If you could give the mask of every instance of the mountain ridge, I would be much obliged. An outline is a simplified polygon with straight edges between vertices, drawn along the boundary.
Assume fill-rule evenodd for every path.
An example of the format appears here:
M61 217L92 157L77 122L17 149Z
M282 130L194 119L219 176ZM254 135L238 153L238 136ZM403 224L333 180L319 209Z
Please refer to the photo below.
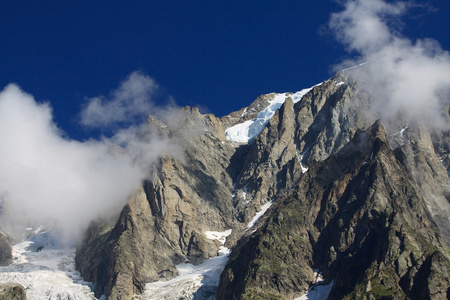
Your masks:
M157 162L147 167L147 178L128 200L120 213L107 219L97 219L91 223L76 247L75 266L86 281L91 282L96 298L117 299L152 299L150 284L162 281L171 282L172 293L157 292L163 298L180 297L191 299L295 299L326 285L329 299L447 299L450 293L450 181L449 176L450 132L448 128L430 127L426 120L399 113L390 119L374 109L377 99L352 75L363 70L364 66L338 73L322 83L295 93L273 93L260 96L247 107L219 118L211 114L201 114L198 108L182 107L173 119L159 119L151 114L137 136L137 141L147 141L150 136L170 141L177 151L159 156ZM180 264L201 268L219 255L223 264L228 259L219 280L210 280L199 274L194 283L172 280L184 272L179 269ZM442 117L450 123L449 98L441 93ZM318 284L319 272L325 280Z
M145 205L155 219L149 223L158 228L153 232L168 242L164 252L167 258L157 276L146 277L152 281L171 278L177 274L175 265L186 260L198 264L214 256L219 248L203 237L206 230L223 231L232 228L232 233L227 239L226 246L233 248L230 260L221 276L216 299L286 298L301 296L313 283L313 269L318 267L328 281L335 280L329 298L354 297L371 294L376 297L388 294L396 299L417 298L419 294L432 299L441 299L447 293L449 282L445 280L435 287L429 282L425 295L415 282L423 274L436 269L434 261L440 261L444 267L437 274L448 274L448 200L445 193L448 187L448 174L436 154L434 144L439 140L444 153L450 148L444 142L447 133L434 131L432 135L426 126L410 121L404 130L404 119L384 121L388 128L383 127L376 112L370 110L374 98L347 74L339 73L330 79L312 88L295 105L289 94L285 94L285 100L255 138L246 143L238 143L228 138L225 129L254 119L279 95L273 94L259 97L247 112L245 108L219 119L212 115L202 115L195 109L185 108L186 118L180 123L184 130L193 127L200 130L189 140L182 139L179 130L159 125L160 134L172 136L185 146L186 151L182 159L165 157L144 187L147 200L142 193L141 205ZM251 228L252 232L260 232L263 220L280 220L279 210L287 192L297 186L300 181L305 186L295 194L307 193L301 203L308 206L308 202L323 198L320 216L307 215L317 221L303 220L304 224L311 224L300 230L307 235L292 246L293 256L299 264L300 274L284 276L275 289L271 284L270 267L262 274L249 281L236 275L236 266L233 262L243 249L256 247L247 226L265 204L274 202L261 219ZM326 197L307 190L325 178L316 169L324 170L334 165L339 176ZM355 220L333 217L341 214L346 215L346 197L349 193L362 199L359 216ZM343 267L353 252L367 253L368 257L354 253L353 267L364 257L363 267L358 267L352 276L341 279L336 266ZM336 234L351 245L339 241L325 247L319 246L325 239L319 237L330 235L329 226L341 227L347 223L346 231ZM373 186L370 190L385 190L374 199L365 191L351 192L353 180L371 181ZM386 254L374 254L368 250L373 245L396 250L400 242L402 250L393 258ZM126 279L127 300L133 293L142 293L142 284L133 279ZM282 250L291 243L272 231L273 236L262 235L270 240L277 239ZM113 292L114 286L111 282L106 288L106 296L112 299L123 299ZM252 264L251 254L237 265L244 268ZM409 222L423 224L424 228L403 229ZM277 268L283 257L273 256L265 250ZM378 282L375 275L385 276L395 276L386 282ZM124 277L138 278L140 263L137 269ZM396 204L397 199L409 198L410 205ZM288 230L292 230L299 221L290 220ZM419 220L410 212L413 208L418 210ZM390 166L396 166L393 175L389 175ZM379 208L370 210L370 200ZM231 278L239 278L240 289ZM298 262L299 257L308 257L304 263ZM368 233L363 224L372 224ZM387 267L374 267L383 261ZM148 122L158 123L152 116ZM383 213L381 208L387 209L392 213ZM400 137L394 130L402 129ZM407 251L407 245L417 245ZM150 253L155 250L142 246ZM375 150L361 150L364 146ZM326 253L321 252L322 247L328 249ZM345 156L346 151L354 154ZM397 184L404 190L398 191ZM134 214L130 211L121 215Z

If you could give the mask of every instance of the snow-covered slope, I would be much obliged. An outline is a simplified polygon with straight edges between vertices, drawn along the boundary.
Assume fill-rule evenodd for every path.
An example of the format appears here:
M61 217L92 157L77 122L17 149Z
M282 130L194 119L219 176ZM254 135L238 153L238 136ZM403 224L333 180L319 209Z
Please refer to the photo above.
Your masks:
M248 224L247 226L247 230L249 230L265 213L270 207L273 203L273 201L269 201L261 207L260 211L257 213L256 214L253 218Z
M28 240L13 246L14 262L9 266L0 268L0 283L14 282L21 284L26 290L27 298L31 300L38 299L58 300L62 299L73 300L80 300L95 299L90 283L85 281L75 269L74 263L75 253L75 248L62 248L49 232L39 234ZM217 257L209 260L202 264L195 266L189 263L177 265L179 275L170 281L162 282L147 283L145 294L136 297L142 299L214 299L215 290L219 282L220 275L227 261L230 250L222 245ZM205 233L208 238L218 240L223 245L227 236L232 233L230 229L224 232L209 231Z
M249 120L242 123L237 124L231 127L226 130L226 136L228 140L241 143L248 143L254 140L261 132L278 109L282 106L285 101L287 97L291 97L294 103L299 102L305 94L309 92L313 87L304 89L293 94L289 94L285 93L277 94L273 100L269 101L269 105L262 111L253 120Z
M44 299L55 300L59 299L78 300L95 299L89 283L84 281L80 275L75 269L74 263L75 253L75 248L61 248L48 231L37 235L28 240L13 246L13 262L10 266L0 268L0 282L4 283L9 282L13 282L21 284L26 289L27 299L31 300L38 299Z
M145 294L138 297L141 299L153 299L157 300L164 299L215 299L215 292L219 282L220 275L228 259L230 250L222 245L217 257L211 259L202 264L195 266L189 263L177 265L179 275L171 280L164 282L161 281L147 284ZM205 233L208 238L218 240L223 245L227 236L231 234L231 229L223 232L208 231Z

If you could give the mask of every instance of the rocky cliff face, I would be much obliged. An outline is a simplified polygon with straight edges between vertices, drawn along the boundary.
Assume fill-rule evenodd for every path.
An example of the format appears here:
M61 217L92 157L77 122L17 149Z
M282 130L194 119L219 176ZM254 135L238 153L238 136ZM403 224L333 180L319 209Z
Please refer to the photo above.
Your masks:
M243 238L233 252L228 264L223 273L217 295L217 299L287 299L299 296L314 282L313 269L320 269L328 279L334 278L334 285L329 299L356 298L372 294L375 298L383 296L399 299L413 298L422 299L428 298L445 299L449 286L448 274L450 265L438 229L429 213L413 177L409 175L406 156L401 152L392 152L381 124L377 123L367 132L358 131L350 143L324 161L313 166L288 190L284 192L255 232ZM431 268L438 281L434 282L429 277ZM424 293L419 297L414 293L420 290Z
M171 136L175 142L184 145L185 153L177 159L169 156L162 157L159 165L150 170L149 179L143 183L143 188L133 196L123 210L115 225L93 224L78 249L76 264L85 279L95 282L97 297L105 291L109 299L130 299L135 293L142 293L146 282L169 279L177 275L176 264L187 262L198 264L217 255L220 244L206 237L205 231L222 231L237 227L234 207L232 201L233 184L232 178L236 172L231 164L237 154L225 139L224 130L219 120L211 115L202 115L195 109L186 109L183 114L185 119L174 129L164 125L152 117L148 124L161 135ZM187 132L197 132L187 139L180 133Z
M9 265L12 261L12 250L8 236L2 232L0 232L0 266L5 266Z
M225 129L255 119L278 95L272 94L261 96L250 106L220 119L212 115L201 115L197 109L185 108L174 126L150 116L147 124L153 133L170 138L184 149L180 155L161 157L160 164L150 169L148 179L129 201L118 218L92 224L78 248L76 263L84 278L94 282L97 297L105 292L109 299L131 299L134 294L142 293L146 282L169 279L177 275L176 264L187 261L197 264L217 255L219 243L206 237L205 232L233 230L226 243L233 250L218 287L216 299L290 299L302 295L314 283L314 270L320 270L328 281L335 281L329 299L356 298L445 299L449 292L449 197L448 156L450 152L449 131L428 128L425 121L417 120L408 122L404 119L376 121L380 116L369 111L375 99L345 74L341 73L315 87L300 99L294 94L286 94L285 102L251 143L238 143L226 139ZM274 203L251 230L246 227L258 211L269 202Z

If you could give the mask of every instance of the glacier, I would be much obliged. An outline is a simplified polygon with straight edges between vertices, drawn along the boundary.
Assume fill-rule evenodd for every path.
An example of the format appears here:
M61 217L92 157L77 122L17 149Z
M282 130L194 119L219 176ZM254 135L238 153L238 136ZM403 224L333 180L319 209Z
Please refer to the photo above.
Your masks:
M228 140L239 143L251 143L261 132L275 113L285 102L286 98L290 97L294 103L299 102L305 94L306 94L316 86L323 84L321 83L317 84L312 87L304 89L293 94L287 93L281 93L277 94L273 100L269 101L269 105L262 111L258 114L256 118L240 123L228 128L225 132Z
M0 267L0 282L5 283L12 282L21 284L25 288L27 299L41 299L56 300L60 299L77 300L95 299L91 283L84 281L79 272L75 270L75 248L62 246L53 236L50 231L40 233L25 241L13 246L13 263L5 267Z

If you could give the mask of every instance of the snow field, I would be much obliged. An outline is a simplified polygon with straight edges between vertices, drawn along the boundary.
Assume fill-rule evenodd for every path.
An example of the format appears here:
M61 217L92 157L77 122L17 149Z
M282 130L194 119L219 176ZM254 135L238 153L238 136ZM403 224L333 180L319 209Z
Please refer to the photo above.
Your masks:
M90 283L84 281L80 275L75 269L75 248L58 249L57 243L53 240L47 231L38 235L29 240L13 246L13 263L8 266L0 268L0 282L4 283L13 282L21 284L25 289L27 295L27 299L50 300L64 299L71 300L78 300L95 299Z
M219 283L220 275L224 268L229 256L230 250L223 246L227 236L231 234L232 230L230 229L223 232L211 231L205 232L206 238L218 240L222 245L217 256L197 266L189 263L180 264L176 266L179 273L177 277L165 282L160 281L146 284L145 294L140 298L147 299L195 299L214 299L216 289Z
M226 130L226 136L228 140L235 142L244 143L248 143L254 140L261 132L275 113L284 103L287 97L291 97L294 103L299 102L305 94L309 92L313 87L304 89L289 96L285 93L277 94L273 100L269 101L269 105L264 110L259 113L255 119L243 122L231 127Z

